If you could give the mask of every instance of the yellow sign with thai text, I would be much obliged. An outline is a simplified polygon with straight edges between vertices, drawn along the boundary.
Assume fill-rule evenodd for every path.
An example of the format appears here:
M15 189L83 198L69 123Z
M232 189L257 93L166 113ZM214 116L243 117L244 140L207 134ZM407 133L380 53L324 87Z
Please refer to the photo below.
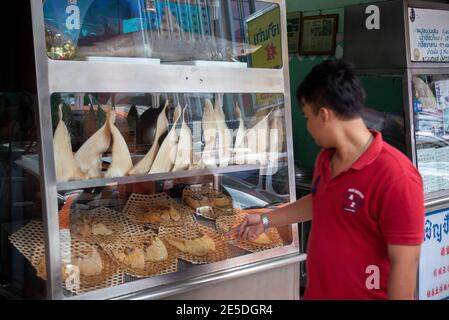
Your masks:
M266 11L252 18L248 19L247 24L248 33L250 44L262 46L261 48L251 55L251 64L253 68L282 68L282 46L281 35L280 12L280 7L276 5L271 7Z

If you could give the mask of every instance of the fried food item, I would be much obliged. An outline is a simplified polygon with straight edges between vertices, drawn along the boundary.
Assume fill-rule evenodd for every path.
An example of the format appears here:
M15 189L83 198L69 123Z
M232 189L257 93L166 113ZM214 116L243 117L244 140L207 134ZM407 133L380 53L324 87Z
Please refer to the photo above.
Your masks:
M93 225L92 226L92 234L94 235L105 236L112 235L114 232L105 225L104 224L100 222Z
M175 207L171 205L159 205L155 206L142 206L141 211L140 215L139 213L140 218L149 223L160 223L177 222L181 219L181 215Z
M177 222L181 220L181 215L175 207L171 206L170 205L169 214L172 221Z
M168 258L168 254L167 249L163 242L157 237L155 237L150 245L150 243L148 243L144 244L144 248L145 260L154 262L163 261L167 259Z
M72 233L77 236L83 239L87 238L93 235L102 236L106 236L111 235L115 232L109 228L103 223L97 220L95 217L91 216L84 215L79 219L78 219L73 223L72 228Z
M225 208L229 207L232 208L232 199L224 195L215 195L208 198L211 205L220 208Z
M99 253L94 247L83 252L77 254L73 259L73 264L78 266L80 271L80 275L90 276L97 275L101 273L103 269L103 265L101 257Z
M273 243L273 242L268 236L266 233L262 233L259 237L251 241L250 242L261 245L268 245Z
M73 154L72 149L71 140L69 132L63 120L62 105L61 103L58 108L58 114L59 122L54 134L54 140L53 138L54 147L54 152L56 175L57 182L63 182L71 180L75 180L84 179L84 175L77 163Z
M42 256L39 260L37 267L37 274L40 278L45 279L47 279L46 266L45 256ZM66 269L66 265L62 263L61 264L61 275L64 281L65 281L68 275L67 276Z
M214 241L206 233L202 237L191 240L179 238L169 235L165 238L168 243L174 246L181 251L187 253L191 254L195 256L204 256L211 252L216 250Z
M117 249L112 251L113 256L122 263L129 267L137 269L143 269L145 266L145 258L143 249L138 247L126 247L122 249Z
M273 243L273 241L265 232L261 234L260 233L259 237L253 240L249 240L249 242L256 244L263 245L268 245ZM225 230L226 232L230 230L231 229L238 227L240 224L241 223L235 223L227 230Z
M184 197L184 201L187 205L193 209L196 209L200 207L208 206L209 204L208 198L206 196L199 194L192 194Z

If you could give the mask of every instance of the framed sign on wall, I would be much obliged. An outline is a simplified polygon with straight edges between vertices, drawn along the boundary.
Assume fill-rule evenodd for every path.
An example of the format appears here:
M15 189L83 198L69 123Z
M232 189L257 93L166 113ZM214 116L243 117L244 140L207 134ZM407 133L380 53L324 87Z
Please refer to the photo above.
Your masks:
M300 32L301 16L301 12L288 12L287 15L287 27L288 45L288 49L289 53L297 53L299 48L299 36Z
M334 14L330 15L308 16L302 16L300 28L300 38L299 55L334 55L336 46L336 36L338 28L338 14Z

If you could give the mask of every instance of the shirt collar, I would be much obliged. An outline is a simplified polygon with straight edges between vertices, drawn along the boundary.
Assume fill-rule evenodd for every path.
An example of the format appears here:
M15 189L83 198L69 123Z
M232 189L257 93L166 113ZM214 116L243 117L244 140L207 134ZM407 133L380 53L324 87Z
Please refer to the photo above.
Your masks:
M369 165L377 159L382 149L383 145L383 141L382 134L378 131L374 130L370 130L371 133L373 137L373 140L371 144L368 148L361 156L351 167L353 169L357 170L361 170L368 166Z
M352 165L348 170L352 169L357 170L362 170L373 162L377 159L382 149L383 145L383 140L382 135L379 131L375 130L369 130L373 136L373 140L368 148ZM325 149L324 151L325 165L329 171L330 175L330 161L335 152L335 149Z

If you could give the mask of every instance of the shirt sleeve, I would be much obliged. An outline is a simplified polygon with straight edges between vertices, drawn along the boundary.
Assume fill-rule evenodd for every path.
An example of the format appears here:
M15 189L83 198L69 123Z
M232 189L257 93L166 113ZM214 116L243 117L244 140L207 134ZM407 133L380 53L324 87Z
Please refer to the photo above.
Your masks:
M416 177L403 177L389 184L383 188L380 206L379 219L380 229L387 244L398 245L418 245L423 242L424 232L424 220L425 216L424 197L421 176Z

